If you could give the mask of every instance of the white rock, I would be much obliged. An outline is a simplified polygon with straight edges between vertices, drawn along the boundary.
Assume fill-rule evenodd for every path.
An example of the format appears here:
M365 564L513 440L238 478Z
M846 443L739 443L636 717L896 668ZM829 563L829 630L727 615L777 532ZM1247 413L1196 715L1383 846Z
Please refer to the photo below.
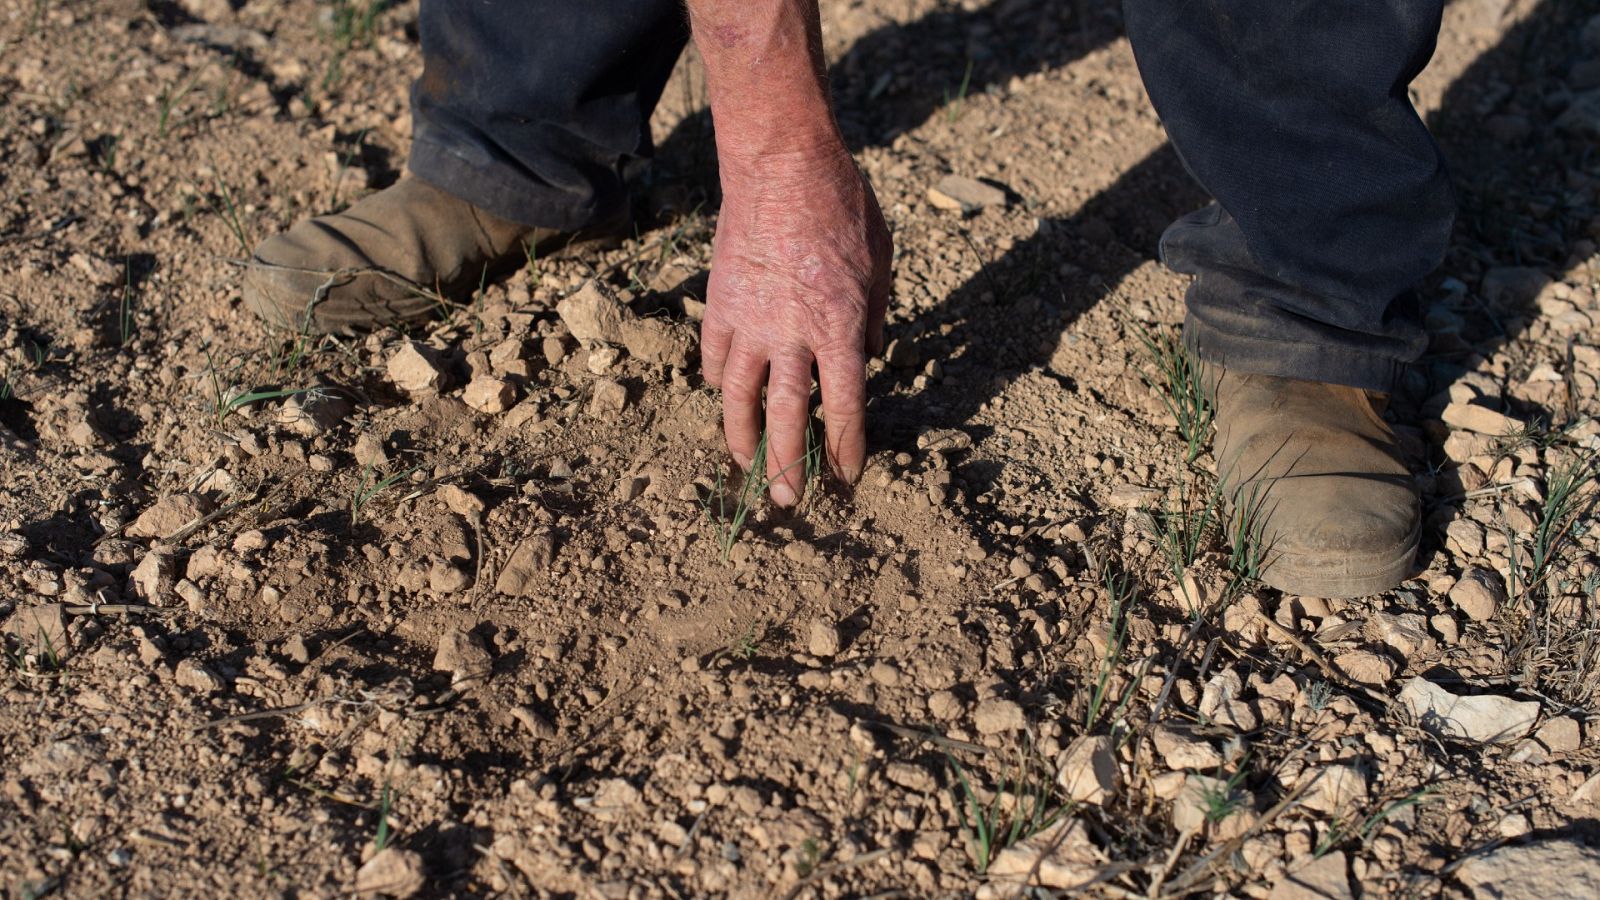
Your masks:
M622 343L623 322L633 317L632 311L613 297L610 293L596 282L592 280L587 282L574 293L558 303L557 311L572 336L582 341L598 342L615 344Z
M1004 884L1005 890L991 892L986 896L1001 897L1016 896L1016 887L1025 884L1065 891L1087 887L1099 880L1102 871L1098 855L1081 822L1074 818L1069 818L1025 840L1004 849L991 861L987 874L994 883L983 886L988 889Z
M968 212L991 206L1004 206L1007 200L1005 191L984 182L962 176L952 174L946 176L927 190L928 201L937 208L952 211Z
M408 394L422 394L438 391L446 380L436 352L432 348L411 340L400 347L387 361L386 370L390 381L398 388Z
M1507 599L1506 590L1498 574L1481 567L1471 567L1464 572L1461 578L1449 593L1449 601L1475 622L1483 622L1492 619Z
M809 634L808 648L811 655L825 659L835 657L841 650L841 641L839 631L836 625L826 620L818 619L811 623Z
M1504 435L1520 430L1524 423L1503 414L1479 405L1466 403L1452 403L1444 409L1441 418L1444 423L1452 427L1477 433L1496 436Z
M1310 860L1288 871L1281 880L1274 884L1268 896L1268 900L1351 900L1354 896L1351 890L1346 855L1340 851L1333 851Z
M1057 763L1059 784L1071 801L1100 805L1119 793L1121 783L1121 773L1115 756L1113 742L1109 736L1079 736L1060 756Z
M1471 890L1475 900L1521 900L1526 897L1544 900L1576 900L1600 897L1600 852L1571 839L1550 839L1532 843L1506 845L1466 860L1456 869L1455 877Z
M1222 755L1209 743L1192 735L1187 730L1161 725L1153 730L1152 736L1156 751L1162 758L1167 768L1175 770L1214 769L1223 763Z
M1356 767L1343 764L1332 764L1307 770L1301 777L1301 784L1306 787L1304 803L1306 808L1338 817L1339 821L1351 821L1368 802L1368 785L1365 775Z
M491 414L504 413L515 402L516 388L510 381L492 376L480 375L472 380L463 391L462 398L467 405L480 412Z
M1006 699L992 698L979 702L973 713L973 723L980 734L990 735L1021 730L1025 727L1025 719L1023 711L1017 703Z
M426 884L425 871L421 856L415 852L387 846L361 866L357 873L355 887L357 893L365 895L384 895L397 898L408 898L420 892Z
M1426 730L1442 736L1487 743L1510 743L1530 733L1540 713L1540 704L1535 701L1517 701L1498 695L1456 695L1433 683L1419 677L1408 682L1397 697L1405 705Z
M175 668L174 675L177 684L202 693L215 693L224 689L225 683L217 674L202 664L189 657L179 661Z

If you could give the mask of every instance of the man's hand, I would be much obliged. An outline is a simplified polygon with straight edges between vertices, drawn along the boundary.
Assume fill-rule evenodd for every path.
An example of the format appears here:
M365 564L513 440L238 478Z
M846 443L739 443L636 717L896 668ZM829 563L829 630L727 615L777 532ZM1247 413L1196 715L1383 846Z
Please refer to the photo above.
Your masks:
M715 240L706 314L702 329L702 356L706 379L723 390L725 433L730 450L747 472L764 465L775 503L791 505L801 492L813 362L820 377L828 462L846 482L858 478L865 460L865 360L880 349L889 286L890 240L873 193L852 160L834 121L824 81L817 0L687 0L692 28L705 65L721 169L723 203ZM764 428L768 437L766 460L753 459Z
M875 197L843 146L820 158L763 159L747 172L725 162L722 177L724 198L715 239L706 313L702 329L702 356L706 380L722 389L726 443L743 469L764 465L775 503L794 504L801 491L814 362L821 388L827 458L837 475L849 483L858 478L865 460L865 359L881 350L883 320L888 298L891 242ZM765 393L766 460L753 460L763 428L763 388Z

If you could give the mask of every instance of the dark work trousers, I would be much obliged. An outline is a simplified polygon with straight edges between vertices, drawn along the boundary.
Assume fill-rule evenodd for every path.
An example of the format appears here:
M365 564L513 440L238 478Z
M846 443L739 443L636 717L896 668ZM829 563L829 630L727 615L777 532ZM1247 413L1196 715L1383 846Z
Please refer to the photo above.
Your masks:
M1125 23L1148 91L1181 158L1217 203L1176 222L1162 238L1162 255L1171 268L1197 276L1188 296L1187 341L1202 358L1233 369L1386 390L1427 344L1416 319L1414 285L1441 261L1453 220L1453 199L1439 152L1407 99L1407 86L1432 54L1444 0L1124 0ZM627 171L651 152L647 119L688 36L680 0L423 0L419 20L426 70L412 91L415 138L409 167L420 177L506 219L571 230L610 219L625 208Z

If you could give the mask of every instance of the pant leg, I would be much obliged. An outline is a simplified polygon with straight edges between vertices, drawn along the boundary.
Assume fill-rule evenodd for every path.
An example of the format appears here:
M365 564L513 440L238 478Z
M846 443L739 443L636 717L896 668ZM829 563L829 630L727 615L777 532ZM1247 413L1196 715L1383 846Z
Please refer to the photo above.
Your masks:
M574 230L621 215L628 201L623 172L652 152L648 121L689 33L679 0L425 0L418 16L425 71L411 90L414 136L409 165L414 175L503 218L533 226Z
M1454 200L1440 153L1408 99L1407 87L1433 53L1444 0L1124 0L1125 23L1146 88L1181 158L1217 204L1177 221L1162 237L1162 257L1174 270L1198 276L1187 297L1186 340L1201 358L1244 371L1386 390L1427 345L1414 308L1413 286L1443 259L1454 216Z

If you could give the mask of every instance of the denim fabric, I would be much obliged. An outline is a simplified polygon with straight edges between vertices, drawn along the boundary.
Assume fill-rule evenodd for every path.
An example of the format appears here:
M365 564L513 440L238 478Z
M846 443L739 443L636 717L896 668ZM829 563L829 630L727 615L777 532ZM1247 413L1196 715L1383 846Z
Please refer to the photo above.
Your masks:
M1217 204L1178 220L1162 237L1162 256L1170 268L1198 276L1187 297L1186 339L1201 358L1239 370L1388 391L1403 368L1425 349L1426 337L1416 320L1413 286L1442 260L1453 224L1454 199L1440 153L1408 99L1407 87L1434 51L1444 0L1123 0L1126 26L1148 92L1182 160Z
M408 167L419 177L502 218L533 226L570 230L613 220L626 211L625 172L652 152L648 120L689 34L680 0L423 0L418 18L425 70L411 90L414 138Z
M1189 293L1185 337L1200 357L1235 369L1387 390L1427 343L1413 311L1412 287L1442 260L1455 207L1440 154L1407 98L1407 86L1432 54L1444 0L1124 0L1125 23L1147 89L1181 158L1217 204L1178 220L1162 238L1162 257L1173 269L1198 276ZM418 176L506 219L569 231L609 219L624 210L626 170L651 152L647 120L688 34L680 0L422 0L419 22L426 69L411 93L416 135L409 165Z

